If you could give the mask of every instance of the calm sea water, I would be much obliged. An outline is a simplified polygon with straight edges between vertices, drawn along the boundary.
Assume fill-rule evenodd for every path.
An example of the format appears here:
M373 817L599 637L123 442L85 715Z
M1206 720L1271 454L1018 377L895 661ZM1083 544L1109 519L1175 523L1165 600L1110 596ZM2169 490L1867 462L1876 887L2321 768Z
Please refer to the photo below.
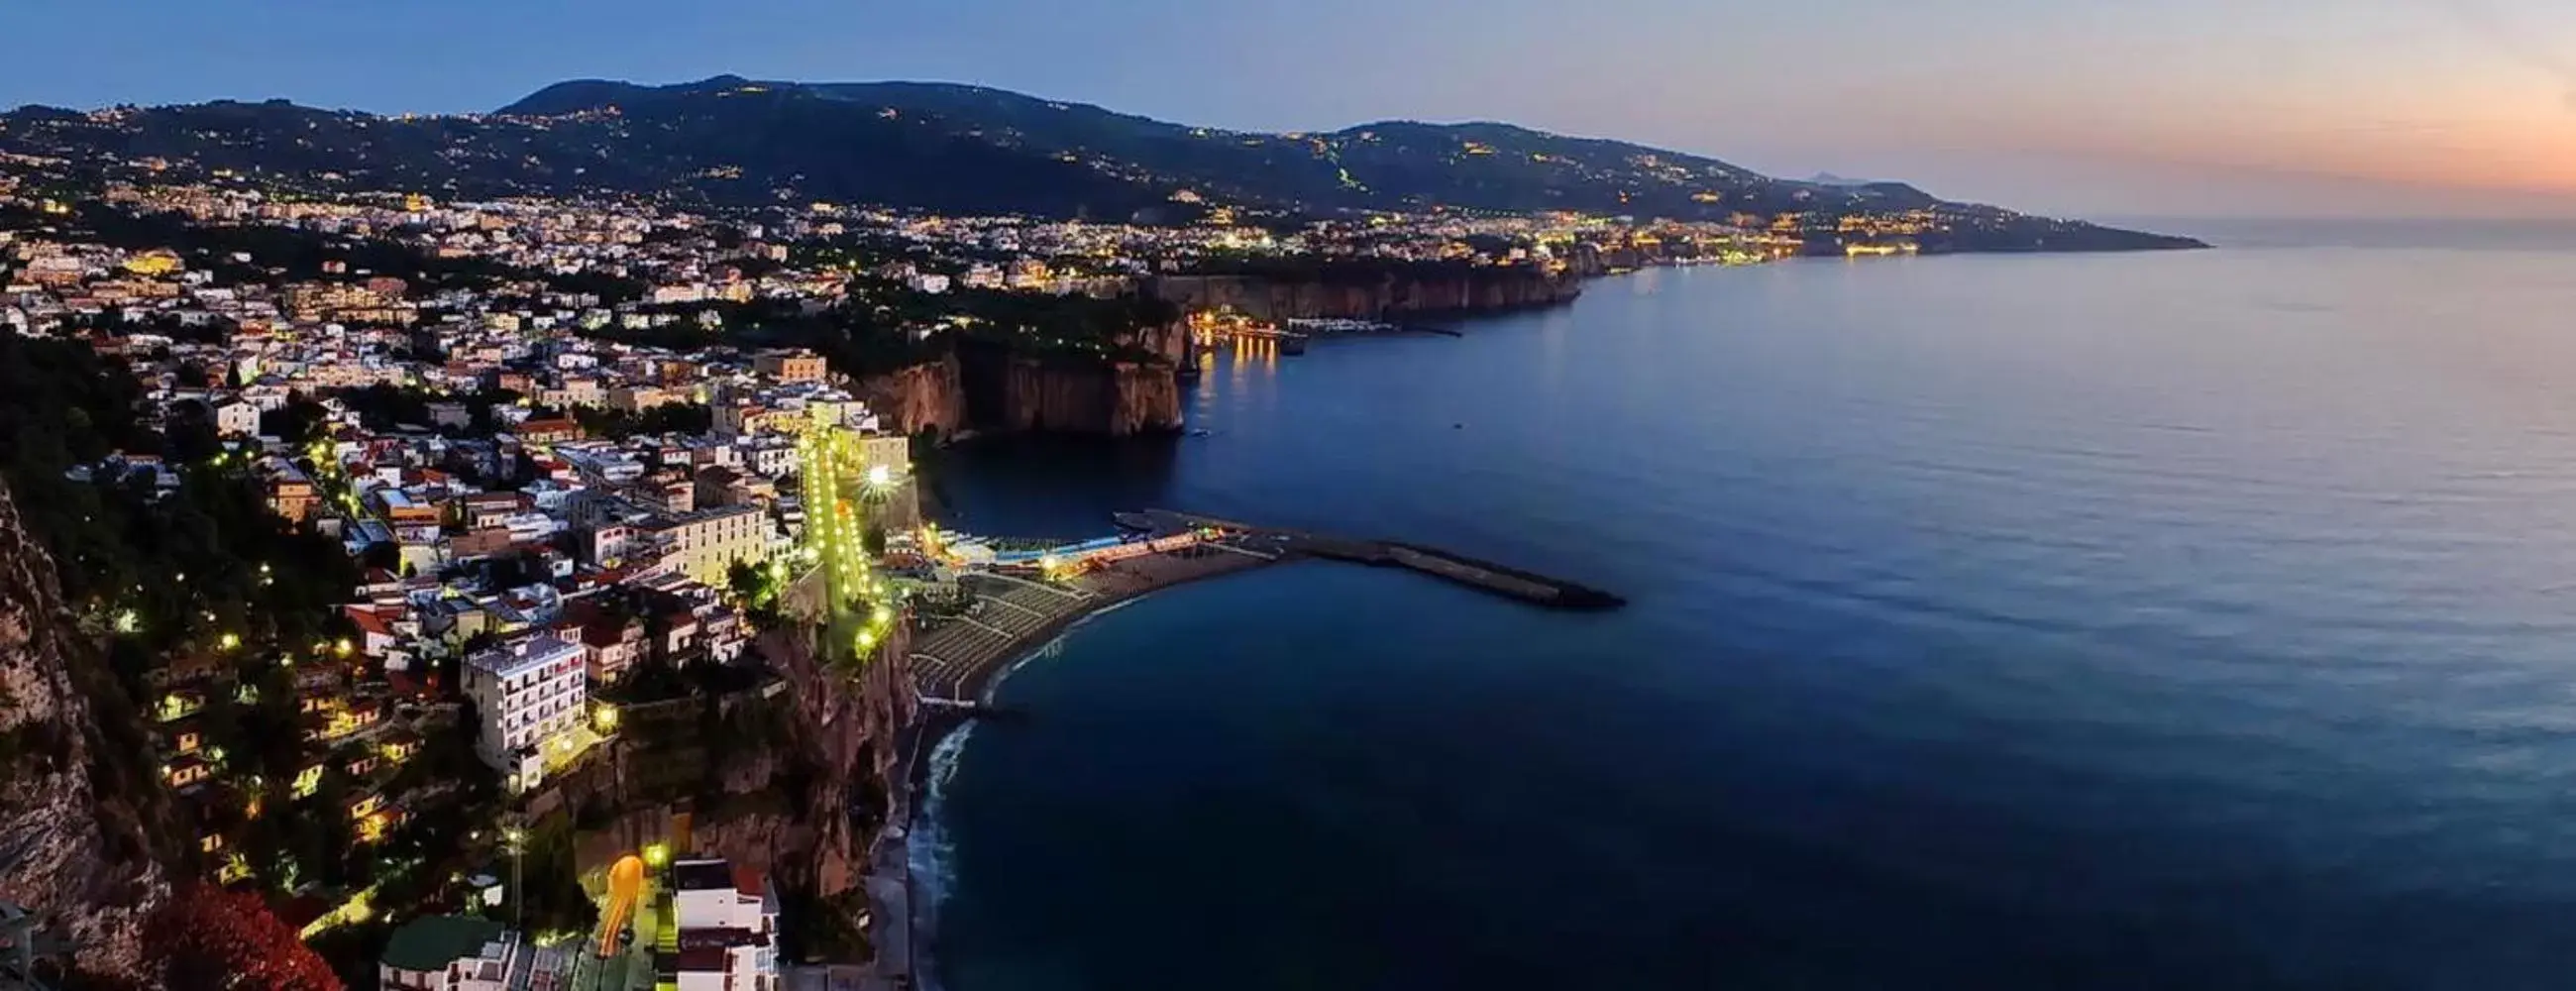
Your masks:
M1204 988L2560 988L2576 980L2576 252L2252 248L2168 255L1900 259L1655 272L1600 282L1572 309L1472 323L1465 337L1326 342L1300 358L1224 357L1194 395L1193 423L1213 432L1166 448L970 450L944 466L959 523L982 532L1093 534L1111 509L1151 504L1435 543L1622 591L1634 605L1608 616L1552 615L1403 574L1311 563L1175 590L1097 619L1001 689L1031 720L981 726L952 751L936 801L942 970L949 991Z

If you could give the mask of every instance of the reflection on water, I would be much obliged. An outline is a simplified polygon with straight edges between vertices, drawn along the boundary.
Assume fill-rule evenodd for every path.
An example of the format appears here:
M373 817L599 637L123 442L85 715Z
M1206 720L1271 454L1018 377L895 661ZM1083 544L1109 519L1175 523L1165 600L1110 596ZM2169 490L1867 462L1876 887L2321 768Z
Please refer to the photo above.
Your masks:
M1120 988L2556 988L2576 965L2576 662L2576 253L2278 249L2125 256L1868 259L1677 271L1596 283L1576 307L1468 324L1465 339L1396 337L1319 345L1300 357L1218 355L1189 402L1205 438L956 458L958 511L994 532L1094 533L1108 510L1146 504L1433 543L1618 590L1632 606L1600 617L1543 614L1404 574L1314 563L1178 589L1102 619L1003 689L1031 719L980 728L950 784L957 894L943 924L954 991Z

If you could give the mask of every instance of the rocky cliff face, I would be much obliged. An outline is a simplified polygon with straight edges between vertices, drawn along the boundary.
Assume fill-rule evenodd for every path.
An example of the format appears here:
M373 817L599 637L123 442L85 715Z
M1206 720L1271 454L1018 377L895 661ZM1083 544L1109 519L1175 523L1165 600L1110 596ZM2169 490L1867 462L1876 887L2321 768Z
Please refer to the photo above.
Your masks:
M0 897L51 917L76 948L75 960L82 971L130 981L142 975L144 920L169 897L169 880L153 849L154 820L166 806L157 777L138 772L149 759L115 733L121 720L128 737L138 733L107 670L59 597L52 563L43 548L26 532L5 489L0 489Z
M1179 387L1171 367L1122 362L1092 367L1057 367L1023 359L1011 360L1001 375L998 417L992 428L1010 431L1065 432L1126 436L1175 430L1181 426Z
M1513 270L1434 278L1385 277L1371 282L1285 281L1259 276L1199 275L1166 276L1153 281L1148 291L1187 310L1224 306L1260 319L1275 321L1305 318L1395 319L1407 317L1451 316L1571 303L1580 293L1580 279L1572 275L1547 275L1531 271Z
M1144 328L1120 338L1118 343L1152 352L1177 368L1191 366L1195 355L1192 339L1185 321L1176 321L1166 325Z
M905 368L889 374L858 379L855 390L871 409L887 420L888 428L909 434L929 431L944 437L967 428L967 406L958 359L951 355L936 362Z
M535 818L592 807L610 810L605 822L587 823L576 838L575 859L585 869L601 868L652 843L669 841L676 816L689 815L692 849L761 871L781 884L829 898L859 884L869 838L852 819L852 808L884 808L887 783L899 772L898 733L913 717L914 700L908 689L908 637L898 632L855 679L817 662L802 635L770 634L761 646L785 680L774 696L728 698L727 707L772 706L783 716L784 732L770 747L730 757L715 771L716 786L674 801L657 773L676 760L671 753L648 752L624 739L579 772L550 782L526 806Z
M970 429L981 432L1059 432L1121 436L1177 430L1182 424L1180 392L1173 370L1189 357L1189 339L1185 329L1177 326L1143 331L1125 342L1167 356L1173 365L1123 362L1092 364L1054 363L983 351L962 359L955 356L858 381L856 390L893 430L911 434L927 430L945 437Z

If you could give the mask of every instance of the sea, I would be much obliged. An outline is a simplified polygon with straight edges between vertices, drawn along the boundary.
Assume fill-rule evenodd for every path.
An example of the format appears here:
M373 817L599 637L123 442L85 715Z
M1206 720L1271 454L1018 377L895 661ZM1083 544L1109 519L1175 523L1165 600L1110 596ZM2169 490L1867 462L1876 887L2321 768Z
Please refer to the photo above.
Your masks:
M1594 282L1572 307L1459 322L1461 334L1320 341L1299 357L1252 349L1215 354L1187 399L1193 437L1137 444L999 443L953 449L931 464L951 524L980 533L1096 536L1115 510L1157 505L1321 531L1416 540L1614 590L1631 604L1610 614L1556 614L1404 573L1308 562L1177 588L1093 619L1017 668L997 696L1025 717L979 725L941 748L914 864L935 904L935 984L950 991L1169 989L2500 989L2576 987L2576 237L2525 230L2273 225L2211 232L2220 249L2181 253L1883 258L1647 271Z

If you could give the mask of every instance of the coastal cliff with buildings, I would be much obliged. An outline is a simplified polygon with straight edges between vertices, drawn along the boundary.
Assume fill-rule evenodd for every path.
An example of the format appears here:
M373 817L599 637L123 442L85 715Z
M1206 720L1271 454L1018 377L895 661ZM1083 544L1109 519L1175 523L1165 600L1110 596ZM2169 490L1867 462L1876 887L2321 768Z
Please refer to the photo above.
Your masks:
M1174 432L1185 426L1178 370L1193 366L1197 353L1185 320L1135 329L1112 339L1122 355L1053 354L968 342L934 360L855 380L853 390L895 430L909 434L929 433L943 438L966 434L1040 432L1130 436ZM1579 296L1584 278L1608 271L1600 255L1590 254L1556 271L1527 266L1397 271L1166 275L1141 281L1140 291L1183 312L1224 309L1267 321L1314 318L1387 320L1451 318L1568 304Z
M1419 274L1373 272L1297 274L1192 274L1163 276L1152 280L1148 292L1188 310L1227 308L1266 321L1315 318L1385 320L1469 315L1564 304L1579 297L1584 270L1570 268L1552 273L1528 266Z
M929 433L944 438L974 433L1047 432L1128 436L1177 431L1183 424L1176 364L1160 361L1058 360L1004 354L945 356L938 360L856 380L854 391L896 431L911 434Z
M855 822L849 812L885 809L887 789L900 780L897 734L915 718L906 635L899 628L855 676L816 657L810 630L772 632L759 641L776 679L742 691L625 708L623 731L577 771L549 781L525 801L531 819L567 815L577 827L573 858L581 871L603 870L620 857L672 839L676 824L685 822L693 850L754 870L800 896L831 900L855 889L862 878L871 824Z

